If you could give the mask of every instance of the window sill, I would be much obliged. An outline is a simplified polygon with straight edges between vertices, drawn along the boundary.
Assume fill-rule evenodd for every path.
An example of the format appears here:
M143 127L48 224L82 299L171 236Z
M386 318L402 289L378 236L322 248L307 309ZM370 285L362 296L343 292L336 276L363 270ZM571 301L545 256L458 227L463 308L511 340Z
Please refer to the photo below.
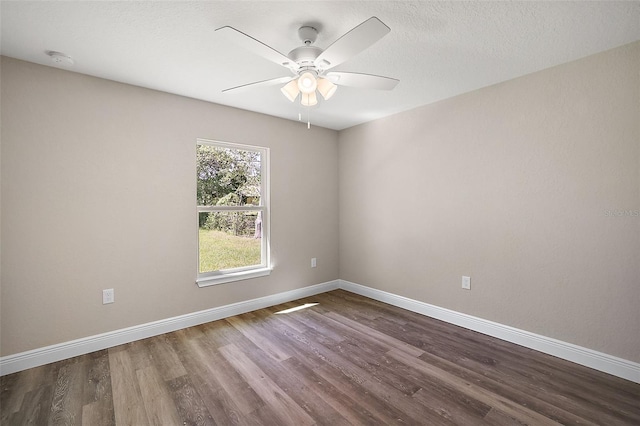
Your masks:
M253 269L248 271L236 272L198 278L196 282L199 288L236 281L271 275L272 268L262 268L260 269Z

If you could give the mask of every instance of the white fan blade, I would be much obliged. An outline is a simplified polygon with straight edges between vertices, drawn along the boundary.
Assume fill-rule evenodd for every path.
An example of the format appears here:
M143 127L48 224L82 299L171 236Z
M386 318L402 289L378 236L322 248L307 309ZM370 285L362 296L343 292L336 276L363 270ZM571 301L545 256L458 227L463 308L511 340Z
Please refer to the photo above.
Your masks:
M277 51L271 47L252 37L236 29L229 26L219 28L215 31L225 36L229 40L237 45L242 47L277 64L281 65L294 71L298 71L299 67L296 63L283 54Z
M256 87L269 86L287 83L295 78L295 76L288 76L286 77L282 77L251 83L246 84L226 89L221 92L225 93L231 91L247 89L251 89Z
M367 74L344 72L329 72L324 76L337 85L368 89L385 90L391 90L399 83L398 79L387 77Z
M328 70L349 59L373 44L391 31L390 29L376 17L371 17L345 34L337 40L315 59L314 65L323 70Z

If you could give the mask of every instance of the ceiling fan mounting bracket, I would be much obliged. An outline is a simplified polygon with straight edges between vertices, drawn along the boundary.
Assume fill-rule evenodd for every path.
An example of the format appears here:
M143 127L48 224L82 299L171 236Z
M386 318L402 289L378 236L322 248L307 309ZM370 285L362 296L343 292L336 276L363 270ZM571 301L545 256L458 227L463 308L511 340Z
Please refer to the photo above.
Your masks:
M316 41L318 33L317 29L311 26L303 26L298 29L298 34L303 43L307 46L312 45Z

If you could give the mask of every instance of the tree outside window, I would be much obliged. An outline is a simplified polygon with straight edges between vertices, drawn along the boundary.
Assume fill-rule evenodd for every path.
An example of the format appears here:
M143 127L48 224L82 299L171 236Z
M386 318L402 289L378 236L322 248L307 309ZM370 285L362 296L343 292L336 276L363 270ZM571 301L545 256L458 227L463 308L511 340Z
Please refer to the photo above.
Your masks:
M268 267L268 228L266 221L268 217L267 204L268 200L267 187L268 149L220 142L198 140L196 156L198 223L198 278L212 277Z

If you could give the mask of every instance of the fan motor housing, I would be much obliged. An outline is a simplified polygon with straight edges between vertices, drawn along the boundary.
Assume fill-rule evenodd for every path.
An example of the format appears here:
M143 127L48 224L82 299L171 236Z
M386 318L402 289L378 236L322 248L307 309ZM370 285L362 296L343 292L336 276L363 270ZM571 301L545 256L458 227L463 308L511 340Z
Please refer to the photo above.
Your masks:
M296 48L289 52L288 57L294 61L301 66L308 65L312 65L316 58L321 54L323 50L315 46L303 46Z

